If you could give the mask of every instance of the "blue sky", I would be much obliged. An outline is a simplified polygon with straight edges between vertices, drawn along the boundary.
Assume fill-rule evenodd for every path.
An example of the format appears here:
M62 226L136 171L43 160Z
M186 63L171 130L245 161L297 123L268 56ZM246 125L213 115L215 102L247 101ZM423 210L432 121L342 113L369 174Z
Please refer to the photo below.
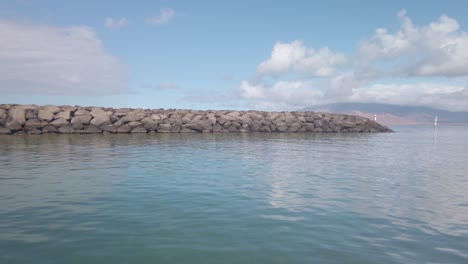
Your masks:
M339 102L374 102L430 106L453 110L468 111L468 22L464 11L468 9L467 1L194 1L98 1L73 1L7 0L0 3L0 103L60 104L155 108L236 109L292 110L312 105Z

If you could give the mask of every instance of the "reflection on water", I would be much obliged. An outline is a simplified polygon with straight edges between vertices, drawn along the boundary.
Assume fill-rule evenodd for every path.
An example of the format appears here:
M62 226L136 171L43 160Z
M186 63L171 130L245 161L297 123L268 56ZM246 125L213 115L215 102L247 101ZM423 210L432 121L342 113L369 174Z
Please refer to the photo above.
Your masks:
M0 263L28 263L99 262L99 256L112 256L111 261L117 263L137 262L142 263L167 262L240 263L302 263L314 260L323 263L422 263L428 262L463 263L468 262L468 179L466 175L468 155L468 129L463 127L440 127L436 130L422 127L401 127L396 134L238 134L58 135L0 137Z

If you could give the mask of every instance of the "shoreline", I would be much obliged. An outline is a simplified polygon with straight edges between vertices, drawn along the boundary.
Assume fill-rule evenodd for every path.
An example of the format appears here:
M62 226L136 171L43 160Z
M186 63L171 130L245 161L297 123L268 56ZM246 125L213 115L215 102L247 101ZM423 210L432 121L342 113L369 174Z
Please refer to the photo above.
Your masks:
M202 110L168 109L117 108L101 107L63 106L43 105L0 104L0 135L18 135L27 134L36 135L53 133L64 134L151 133L232 133L236 132L247 133L251 132L280 133L308 132L313 133L360 133L393 132L393 130L367 118L355 115L337 114L317 112L301 112L293 111L271 112L252 110L245 111L235 110Z

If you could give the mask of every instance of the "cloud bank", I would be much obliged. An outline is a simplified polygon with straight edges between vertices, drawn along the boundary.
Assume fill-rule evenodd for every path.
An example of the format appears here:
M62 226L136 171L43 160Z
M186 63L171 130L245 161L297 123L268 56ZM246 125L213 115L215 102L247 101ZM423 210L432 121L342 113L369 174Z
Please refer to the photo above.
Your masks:
M436 107L456 111L468 111L468 34L462 30L456 20L444 14L434 21L426 25L415 26L404 10L397 15L400 27L394 33L385 28L377 28L373 35L359 43L354 54L343 54L324 47L318 49L307 47L301 42L296 40L288 43L279 42L274 45L270 57L258 64L254 79L242 81L238 89L239 96L248 102L250 107L264 109L297 109L311 105L338 102L369 102L403 104Z
M98 95L121 94L128 92L124 68L116 58L105 52L99 39L93 29L86 26L60 27L19 23L0 19L0 69L0 93L9 93L47 94L60 95Z

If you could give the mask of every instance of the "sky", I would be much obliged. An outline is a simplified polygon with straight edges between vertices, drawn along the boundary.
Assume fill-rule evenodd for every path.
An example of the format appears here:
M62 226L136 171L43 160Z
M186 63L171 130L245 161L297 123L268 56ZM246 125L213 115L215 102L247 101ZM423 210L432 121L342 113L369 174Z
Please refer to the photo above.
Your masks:
M10 103L152 108L294 110L310 106L344 102L365 102L434 107L454 111L468 111L468 1L374 1L243 1L95 1L1 0L0 5L0 103Z

